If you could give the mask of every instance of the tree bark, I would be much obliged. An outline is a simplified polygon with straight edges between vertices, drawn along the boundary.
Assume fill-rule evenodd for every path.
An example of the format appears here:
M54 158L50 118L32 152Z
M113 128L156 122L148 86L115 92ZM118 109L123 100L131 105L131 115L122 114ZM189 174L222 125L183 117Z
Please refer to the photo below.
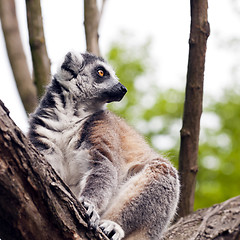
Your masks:
M4 33L5 42L10 63L17 87L22 101L25 108L26 112L30 113L34 110L37 104L37 92L30 74L25 54L23 48L19 30L18 23L16 15L15 4L14 0L0 0L0 15L3 33ZM6 78L5 81L9 81Z
M51 240L72 239L76 240L95 239L109 239L98 229L96 233L88 229L85 217L85 210L68 188L51 167L43 158L9 117L9 113L0 100L0 197L0 238L3 240L13 239L24 240L39 240L46 239Z
M191 0L191 27L189 43L189 53L188 66L186 90L183 119L183 125L181 131L181 141L179 159L179 169L181 184L181 194L178 215L181 217L193 212L194 198L196 176L198 169L197 158L198 160L198 146L199 140L200 120L202 111L203 88L206 45L210 30L207 16L208 0Z
M45 38L43 29L42 14L41 9L40 0L26 0L27 13L27 17L29 37L29 42L31 50L32 59L33 65L34 81L37 88L37 94L39 98L42 96L45 91L45 87L49 82L51 77L50 62L48 56L45 42Z
M96 55L100 56L99 41L98 43L99 38L98 29L99 28L100 14L98 9L96 0L84 0L84 20L85 32L87 48L87 51Z
M240 196L236 197L228 200L220 204L216 204L209 208L199 210L183 218L180 218L179 221L169 228L162 239L163 240L212 240L240 240Z

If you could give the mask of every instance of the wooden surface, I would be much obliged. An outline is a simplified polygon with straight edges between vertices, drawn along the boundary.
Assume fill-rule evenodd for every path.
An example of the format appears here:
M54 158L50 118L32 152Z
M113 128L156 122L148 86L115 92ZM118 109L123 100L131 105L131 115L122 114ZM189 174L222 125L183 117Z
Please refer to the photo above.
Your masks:
M44 159L9 117L8 111L0 100L0 196L0 238L4 240L11 239L22 239L41 240L46 239L50 240L73 239L79 240L81 239L108 239L100 231L95 233L88 230L84 215L85 209L76 199L69 189L58 176L52 168Z

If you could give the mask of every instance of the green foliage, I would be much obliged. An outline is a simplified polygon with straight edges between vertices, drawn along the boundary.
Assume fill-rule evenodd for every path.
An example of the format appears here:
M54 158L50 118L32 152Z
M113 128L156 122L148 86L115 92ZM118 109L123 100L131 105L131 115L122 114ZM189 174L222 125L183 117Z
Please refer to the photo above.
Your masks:
M139 131L144 134L146 139L152 146L158 150L166 150L168 147L168 151L163 152L164 155L169 155L176 164L178 152L177 148L179 139L177 135L180 129L184 95L182 92L172 89L162 92L149 74L154 69L149 69L150 61L148 57L150 43L146 43L141 46L133 47L129 48L123 45L114 42L107 56L108 61L113 65L120 80L127 88L128 92L121 102L109 104L109 109L126 119L131 124ZM169 150L169 143L173 147Z
M128 92L121 102L110 104L109 108L124 118L139 131L144 134L147 141L158 151L162 154L167 156L177 165L179 150L180 136L179 132L182 124L182 116L184 100L184 92L174 89L169 89L165 91L161 91L152 77L154 69L150 69L151 64L148 55L150 43L147 43L142 46L129 47L115 43L112 47L107 56L108 60L116 69L116 73L120 80L127 88ZM240 150L239 146L240 126L239 122L240 112L240 94L233 90L227 90L222 102L216 102L212 100L210 104L204 109L203 118L207 119L201 123L201 130L199 152L199 171L197 177L197 182L195 200L195 209L211 206L215 203L224 201L229 198L240 194Z
M198 183L196 191L196 198L195 207L200 208L212 205L212 204L226 200L229 198L240 194L240 177L239 173L240 169L240 150L239 146L240 126L239 122L240 112L240 96L236 89L240 90L238 86L235 90L227 89L222 102L214 102L209 106L207 107L206 112L211 113L216 118L217 122L216 126L212 129L206 128L203 129L203 139L201 142L199 150L199 166Z
M141 51L137 51L137 48L128 49L119 44L115 43L112 47L107 56L108 61L116 68L116 73L120 80L126 87L130 93L125 96L123 100L119 103L113 103L109 105L110 109L117 112L120 115L126 118L131 120L134 116L138 104L142 96L142 92L138 91L137 90L135 85L138 77L146 73L147 69L147 63L146 65L147 60L143 61L142 59L147 59L147 44L142 47Z

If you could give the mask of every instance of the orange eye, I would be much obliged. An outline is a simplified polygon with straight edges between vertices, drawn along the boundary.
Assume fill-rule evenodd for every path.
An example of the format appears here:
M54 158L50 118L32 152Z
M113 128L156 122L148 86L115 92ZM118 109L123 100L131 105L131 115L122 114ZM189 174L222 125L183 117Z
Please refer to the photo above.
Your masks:
M104 75L104 71L102 70L98 70L98 75L101 77L105 76Z

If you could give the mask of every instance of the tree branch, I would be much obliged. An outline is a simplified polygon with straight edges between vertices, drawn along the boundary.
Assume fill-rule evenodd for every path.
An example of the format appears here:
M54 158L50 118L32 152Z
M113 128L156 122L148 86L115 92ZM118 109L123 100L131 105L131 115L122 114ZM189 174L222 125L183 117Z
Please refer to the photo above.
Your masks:
M23 48L19 30L18 23L16 15L15 4L14 0L0 0L0 16L1 20L2 28L4 35L8 56L16 83L21 99L25 108L26 112L30 113L34 110L37 104L37 92L30 74L25 54Z
M240 236L240 196L236 197L228 200L220 204L216 204L209 208L199 210L183 218L180 218L179 221L169 228L162 239L163 240L187 240L207 240L211 239L218 240L238 240Z
M192 212L193 212L194 197L196 177L198 169L197 158L198 160L198 149L200 125L200 119L202 112L203 88L205 59L207 38L208 38L210 31L207 15L208 4L207 0L191 0L191 29L189 43L189 54L188 65L187 80L185 102L184 106L183 123L181 131L181 142L179 158L179 170L182 188L178 213L179 216L184 216Z
M49 82L51 78L50 61L47 52L46 48L44 32L43 28L42 15L41 9L40 0L26 0L27 14L28 29L29 35L29 40L31 51L33 65L34 79L35 84L37 88L37 94L39 98L42 96L45 90L45 87Z
M100 18L100 14L98 9L96 0L84 0L84 20L85 32L87 48L87 51L94 54L99 56L100 55L99 42L98 44L99 37L98 30Z
M1 194L0 201L0 238L5 240L10 239L28 240L33 239L37 240L48 239L75 239L73 240L97 239L108 240L99 228L96 233L88 229L85 217L85 210L68 188L51 167L43 158L9 117L9 112L0 100L0 190Z
M101 19L103 14L106 3L107 0L102 0L102 3L100 12L100 16L99 23Z

